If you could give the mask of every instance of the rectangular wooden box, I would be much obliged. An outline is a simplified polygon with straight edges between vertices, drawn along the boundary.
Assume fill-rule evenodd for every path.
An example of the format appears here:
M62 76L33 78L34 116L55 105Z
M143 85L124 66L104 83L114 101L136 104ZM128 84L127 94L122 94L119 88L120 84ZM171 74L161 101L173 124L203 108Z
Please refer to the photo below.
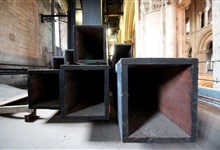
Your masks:
M106 38L107 40L106 31L106 26L102 25L81 25L79 26L75 25L74 28L74 44L75 62L84 63L88 63L103 64L107 64L107 54L106 49L107 51Z
M64 61L64 57L60 56L53 56L52 59L52 69L60 69L60 66L63 65L65 60Z
M133 45L131 44L114 44L114 53L112 59L112 68L115 68L115 64L122 58L132 58L133 56Z
M81 65L83 66L77 65L62 65L61 68L60 92L61 98L61 110L62 118L66 119L79 120L104 120L109 119L109 114L108 110L109 104L109 66L105 65Z
M66 49L65 52L65 63L66 65L73 64L74 64L75 60L74 62L74 50L72 49Z
M43 70L37 69L32 69L28 70L28 96L29 108L34 109L59 109L60 104L59 103L59 88L60 88L59 84L60 70L58 69L41 69Z
M192 59L184 58L123 58L116 64L118 95L117 93L118 107L118 120L121 138L123 142L144 142L148 143L153 142L196 142L197 108L198 86L198 60L193 58Z

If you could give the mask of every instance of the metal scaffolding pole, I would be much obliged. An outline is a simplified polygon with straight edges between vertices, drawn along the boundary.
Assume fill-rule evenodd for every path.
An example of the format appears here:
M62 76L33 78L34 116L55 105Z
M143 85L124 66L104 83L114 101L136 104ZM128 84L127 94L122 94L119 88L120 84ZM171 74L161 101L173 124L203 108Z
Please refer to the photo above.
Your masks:
M51 22L52 32L52 48L53 56L54 56L58 55L56 54L56 50L55 35L55 21L53 17ZM54 11L55 8L55 0L51 0L51 15L56 15L54 14L55 10Z

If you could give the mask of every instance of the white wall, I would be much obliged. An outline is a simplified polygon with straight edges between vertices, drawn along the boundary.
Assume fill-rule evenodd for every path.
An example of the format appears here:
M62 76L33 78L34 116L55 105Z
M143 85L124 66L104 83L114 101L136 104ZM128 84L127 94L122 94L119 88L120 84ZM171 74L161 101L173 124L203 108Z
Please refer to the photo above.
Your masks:
M213 20L213 59L216 60L220 60L220 41L219 43L220 39L220 3L219 1L215 1L213 0L213 7L212 7L213 9L212 14L213 12L212 16ZM216 62L215 64L214 62L213 73L213 79L216 80L220 81L220 62ZM216 83L215 81L213 84L214 89L215 88L220 89L220 82Z

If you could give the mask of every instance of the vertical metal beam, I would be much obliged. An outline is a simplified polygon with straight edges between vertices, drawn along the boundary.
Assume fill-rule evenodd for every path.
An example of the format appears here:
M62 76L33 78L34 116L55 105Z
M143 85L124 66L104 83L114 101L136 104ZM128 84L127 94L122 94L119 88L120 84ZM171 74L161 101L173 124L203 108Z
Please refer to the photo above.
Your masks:
M58 18L59 22L58 20L59 26L59 44L60 50L58 56L62 56L63 55L61 43L62 42L61 39L61 34L62 30L61 32L60 18Z
M83 25L99 25L103 24L101 22L101 4L100 0L82 0L82 4L83 18Z
M100 4L100 23L103 24L103 7L102 9L103 4L102 0L99 0L100 2L99 6Z
M56 50L55 35L55 24L54 17L51 22L52 32L52 48L53 56L56 56L57 55ZM55 6L55 0L51 0L51 15L56 15L54 14L55 10L54 12Z
M107 0L104 0L104 13L107 13Z
M68 43L67 42L68 46L68 49L73 49L74 45L74 38L73 27L75 24L75 0L68 0L68 41L67 39Z

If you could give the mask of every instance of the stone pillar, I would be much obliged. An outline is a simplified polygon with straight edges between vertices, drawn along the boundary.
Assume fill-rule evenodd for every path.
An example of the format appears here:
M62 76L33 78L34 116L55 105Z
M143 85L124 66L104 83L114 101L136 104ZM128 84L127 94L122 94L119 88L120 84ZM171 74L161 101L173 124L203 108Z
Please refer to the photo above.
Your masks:
M198 29L200 29L202 24L202 13L204 12L200 11L199 14L199 25Z
M208 14L209 8L207 7L203 10L204 14L204 26L207 26L208 24Z
M135 9L138 15L137 14L136 21L136 57L146 57L145 52L146 54L146 48L144 48L145 38L146 35L144 33L145 29L145 25L144 23L145 21L146 7L142 0L139 0L139 3L136 3L136 9Z
M149 11L152 11L153 9L153 1L151 0L149 0Z
M213 1L212 6L213 4L212 10L213 26L212 24L213 28L213 59L216 60L220 60L220 41L219 43L220 35L220 5L219 1ZM219 82L213 82L213 88L220 89L220 66L220 62L215 62L213 66L213 80L218 80Z
M178 16L177 23L178 28L177 31L177 57L180 58L185 57L184 52L185 54L184 50L185 51L186 32L185 23L186 25L185 18L185 8L184 6L180 6L179 8L178 6L177 15Z
M180 2L176 0L171 1L163 0L160 1L156 0L140 0L138 8L140 8L137 13L139 13L140 20L136 21L136 32L137 38L136 43L137 51L137 57L167 57L169 58L184 57L183 52L185 49L185 10L191 2L190 0L183 0Z
M175 2L171 3L173 4L168 5L165 11L166 11L166 19L165 17L166 21L166 55L165 57L171 58L175 57L173 58L177 57L176 48L176 44L177 34L176 30L177 26L177 20L176 22L177 16L177 3Z
M166 28L165 30L166 26L166 22L165 17L166 19L166 14L165 7L167 6L167 2L163 0L161 8L161 37L160 41L161 39L160 47L162 55L164 58L166 55Z
M144 34L145 36L144 31L144 15L145 17L144 13L145 14L144 10L145 8L143 4L143 3L139 6L141 7L140 10L141 8L140 13L139 27L137 31L139 32L139 40L140 38L139 43L139 49L136 49L139 51L138 56L139 57L143 57L145 56L144 51L144 45L143 47L144 43Z

